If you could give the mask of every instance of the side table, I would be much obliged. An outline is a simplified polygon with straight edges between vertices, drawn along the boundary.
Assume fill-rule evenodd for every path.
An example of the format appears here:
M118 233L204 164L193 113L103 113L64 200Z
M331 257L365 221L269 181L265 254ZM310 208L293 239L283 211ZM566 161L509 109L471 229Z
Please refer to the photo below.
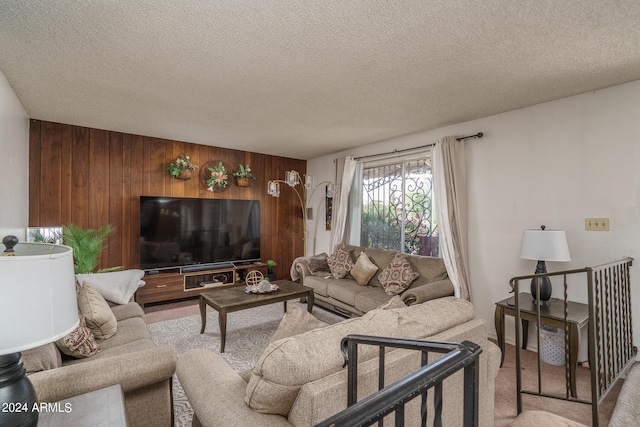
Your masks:
M588 325L589 318L588 305L569 301L567 305L567 322L569 326L568 336L569 340L569 368L571 396L577 398L576 385L576 371L581 329ZM505 345L505 315L515 316L515 307L514 296L497 302L495 312L495 326L499 346L502 352L501 367L504 361ZM537 322L537 305L533 303L531 294L524 292L519 294L519 304L522 327L522 349L526 349L528 340L528 327L530 321ZM549 305L540 307L540 323L544 325L565 329L564 312L564 300L552 299Z
M75 427L98 426L127 426L127 420L124 405L124 396L120 384L111 386L76 396L48 405L48 410L40 411L38 422L38 427Z

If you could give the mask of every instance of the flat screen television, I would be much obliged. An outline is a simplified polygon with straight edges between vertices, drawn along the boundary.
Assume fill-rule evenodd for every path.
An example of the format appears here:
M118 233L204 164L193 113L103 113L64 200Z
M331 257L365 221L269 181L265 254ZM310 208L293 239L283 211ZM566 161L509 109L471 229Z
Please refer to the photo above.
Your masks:
M201 265L230 262L256 262L260 260L260 201L253 200L211 199L140 196L140 269L151 270L191 266L195 268Z

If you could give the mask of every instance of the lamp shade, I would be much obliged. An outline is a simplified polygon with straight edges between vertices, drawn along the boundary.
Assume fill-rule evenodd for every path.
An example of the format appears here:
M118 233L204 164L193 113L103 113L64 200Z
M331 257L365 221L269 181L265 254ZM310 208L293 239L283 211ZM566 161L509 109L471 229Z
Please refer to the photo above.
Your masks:
M566 262L571 260L565 232L560 230L532 229L528 229L523 231L520 256L521 258L541 261L551 261Z
M18 243L15 247L15 256L0 256L0 325L4 325L0 334L0 355L10 354L37 347L59 339L70 333L78 324L78 315L72 249L68 246L37 243Z

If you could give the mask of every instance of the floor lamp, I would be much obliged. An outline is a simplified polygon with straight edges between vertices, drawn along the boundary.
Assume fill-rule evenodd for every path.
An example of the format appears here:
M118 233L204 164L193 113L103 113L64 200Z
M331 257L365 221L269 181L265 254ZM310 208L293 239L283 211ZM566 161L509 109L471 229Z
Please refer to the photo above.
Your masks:
M35 389L26 375L26 371L21 361L21 351L41 346L61 338L73 331L78 326L78 310L77 305L72 250L69 246L39 243L18 243L16 236L7 236L3 240L6 249L0 257L0 324L2 328L0 343L0 405L8 410L0 411L0 425L15 426L36 426L38 419L38 411L33 410L37 400Z
M297 197L301 207L303 220L303 254L307 256L307 220L313 216L311 209L307 207L313 196L317 188L324 184L328 185L327 193L327 197L333 197L335 191L333 182L328 181L324 181L314 186L314 180L312 175L305 174L301 177L297 170L286 171L284 180L275 180L269 181L267 191L269 195L276 197L280 197L280 182L289 185L294 191ZM301 187L302 195L296 187L301 183L302 180L304 183Z

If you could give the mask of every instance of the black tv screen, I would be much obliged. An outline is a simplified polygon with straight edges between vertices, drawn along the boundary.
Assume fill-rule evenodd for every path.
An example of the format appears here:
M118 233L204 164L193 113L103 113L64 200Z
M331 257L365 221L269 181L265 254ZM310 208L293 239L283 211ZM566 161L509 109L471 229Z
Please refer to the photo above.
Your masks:
M209 199L140 196L140 269L157 269L223 262L248 262L260 260L260 202L256 200Z

